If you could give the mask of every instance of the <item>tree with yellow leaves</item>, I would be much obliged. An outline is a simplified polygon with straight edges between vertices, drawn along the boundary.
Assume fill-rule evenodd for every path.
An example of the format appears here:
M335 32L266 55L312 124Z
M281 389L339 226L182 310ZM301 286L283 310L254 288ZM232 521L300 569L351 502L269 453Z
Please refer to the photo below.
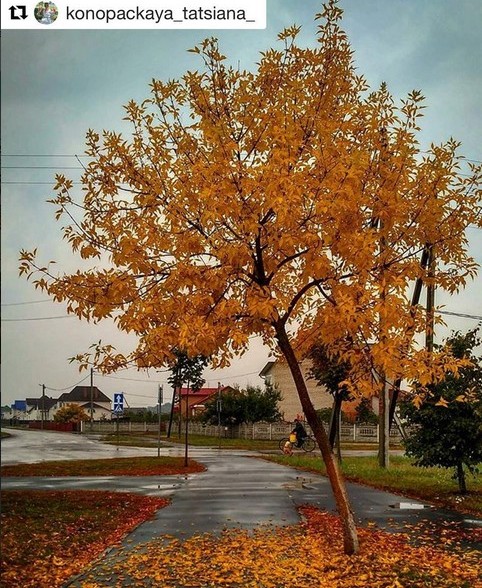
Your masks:
M229 67L215 39L207 39L192 50L201 60L200 71L189 71L178 80L152 82L150 97L140 104L132 101L124 108L132 130L128 138L116 132L87 132L87 155L91 158L83 176L83 218L77 219L72 181L57 175L57 217L71 219L62 231L73 249L83 260L96 260L93 269L55 276L37 264L34 252L22 251L20 272L29 276L41 271L34 284L83 320L98 321L112 316L120 330L137 335L138 344L130 354L120 354L111 345L98 345L93 352L78 355L81 367L93 364L105 373L134 363L140 369L169 364L175 347L189 354L210 357L214 368L225 366L248 348L249 336L257 334L279 351L289 364L305 415L320 446L342 520L346 554L358 552L358 543L354 521L340 471L307 392L298 362L318 340L352 368L353 392L370 395L401 374L424 385L435 381L448 368L456 371L458 363L447 353L428 354L414 346L414 335L426 327L421 309L411 309L406 288L418 278L455 292L477 269L467 252L464 231L469 223L480 222L480 168L473 167L469 178L458 173L457 142L451 141L422 154L416 138L423 97L415 90L397 107L385 86L371 93L365 80L355 72L352 49L341 25L342 10L330 0L319 15L318 44L314 49L297 46L298 27L287 28L279 35L280 47L263 52L255 72ZM429 243L435 250L440 269L430 278L418 258ZM369 361L377 378L357 378L357 367Z

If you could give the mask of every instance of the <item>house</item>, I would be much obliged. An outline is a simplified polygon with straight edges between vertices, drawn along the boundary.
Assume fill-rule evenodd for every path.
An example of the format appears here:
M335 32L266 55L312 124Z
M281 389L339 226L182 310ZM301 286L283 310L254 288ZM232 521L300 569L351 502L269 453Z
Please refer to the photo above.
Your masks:
M270 361L264 367L259 375L269 384L277 385L282 395L282 399L279 405L280 411L284 419L290 422L303 413L294 382L287 364L281 361ZM300 364L310 397L316 410L333 407L333 396L327 391L325 387L317 384L316 380L310 377L311 360L307 359ZM342 408L344 416L349 422L355 422L357 418L357 409L361 401L360 397L349 401L345 401ZM376 416L378 413L378 406L379 400L376 394L369 402L369 406Z
M215 388L202 388L196 391L186 388L180 388L180 402L177 407L177 411L181 410L181 415L184 417L186 413L186 404L188 408L190 417L194 416L205 410L205 405L208 400L214 397L218 394L222 394L223 391L232 390L228 385L227 387Z
M50 412L55 405L57 400L44 395L39 398L26 398L26 419L30 421L53 420L53 413Z
M63 407L69 404L76 404L82 407L89 417L92 413L93 420L102 420L106 419L110 420L112 417L111 400L95 386L76 386L71 392L62 394L57 400L53 410L53 414Z
M12 411L11 418L17 420L26 420L27 416L27 406L25 400L15 400L11 407Z
M279 409L284 420L291 422L299 415L303 415L303 412L293 378L286 362L282 361L270 361L264 366L259 375L267 383L277 386L282 395L282 399L279 403ZM331 407L333 402L332 396L324 386L319 386L315 380L309 377L309 372L311 365L310 360L304 360L300 365L303 374L310 398L316 410Z

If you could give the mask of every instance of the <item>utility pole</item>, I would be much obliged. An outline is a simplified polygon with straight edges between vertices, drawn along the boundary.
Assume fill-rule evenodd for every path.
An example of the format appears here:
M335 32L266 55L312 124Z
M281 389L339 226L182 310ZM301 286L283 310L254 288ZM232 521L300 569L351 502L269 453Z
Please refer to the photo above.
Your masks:
M217 387L217 401L216 408L217 406L218 428L218 440L219 450L221 447L221 417L222 407L221 390L221 386L220 382L218 382Z
M429 353L433 353L434 341L434 317L435 295L435 286L434 282L435 272L435 258L433 245L429 245L428 256L428 276L429 282L427 287L426 318L426 348Z
M378 458L379 466L383 468L389 468L389 451L390 447L389 426L389 411L390 405L389 392L389 388L387 380L388 375L385 369L381 369L378 375L380 380L379 397L379 449ZM385 305L388 291L386 280L386 271L387 243L384 234L385 223L381 217L375 219L380 235L379 246L380 268L379 281L381 308L379 315L379 332L378 336L379 340L382 344L387 341L386 309ZM383 186L387 178L389 149L389 141L386 127L380 127L380 174ZM383 200L382 194L380 194L381 200Z
M398 399L402 379L400 377L393 383L392 394L390 401L389 420L390 429L395 419L396 404ZM412 320L415 316L417 304L419 304L423 285L423 281L421 277L418 277L415 283L414 290L412 296L410 313ZM429 261L429 257L430 245L427 244L423 250L420 261L420 266L422 270L425 270ZM405 433L400 429L403 437Z
M162 406L163 398L163 389L162 385L159 385L158 390L158 457L160 457L161 437L161 419Z
M90 429L92 432L93 428L93 375L94 371L91 367L90 374Z
M45 429L44 428L45 412L45 388L46 388L45 384L42 384L42 390L41 409L41 430Z
M167 438L170 438L173 421L174 411L176 399L176 394L178 386L178 382L179 368L177 365L174 372L173 393L169 421L167 433ZM181 410L180 397L180 391L179 394L179 410Z
M188 465L188 437L189 415L189 394L190 384L189 379L187 383L186 396L186 400L185 423L185 453L184 466L187 467Z
M381 369L379 373L380 386L379 391L379 447L378 460L380 468L389 468L390 433L389 424L389 411L390 407L389 386L385 369ZM384 343L387 338L385 312L385 303L387 296L387 290L386 281L383 268L382 267L380 278L380 297L382 304L382 308L379 314L379 340ZM385 256L386 246L386 240L383 235L380 240L380 254L381 258ZM380 220L379 225L380 232L382 232L385 224Z

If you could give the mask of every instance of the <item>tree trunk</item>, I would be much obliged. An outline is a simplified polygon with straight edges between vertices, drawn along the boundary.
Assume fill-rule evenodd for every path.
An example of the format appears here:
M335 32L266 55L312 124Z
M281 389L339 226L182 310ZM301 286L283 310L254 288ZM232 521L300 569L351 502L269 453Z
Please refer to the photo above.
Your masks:
M331 449L333 449L339 433L340 419L342 403L341 395L335 392L332 413L330 421L329 440L330 445Z
M389 391L387 382L385 380L380 393L379 404L379 450L378 459L380 467L385 468L389 468L389 443L390 439L389 435L390 431L389 414Z
M340 465L342 463L341 444L341 426L342 420L341 405L340 403L340 407L338 411L337 421L336 440L337 458Z
M463 467L463 464L460 460L457 464L457 478L460 492L463 494L467 493L467 490L465 474Z
M349 555L358 553L359 545L356 527L345 484L339 465L330 446L329 440L323 425L319 419L309 396L304 378L285 329L284 324L276 322L275 327L279 347L286 359L289 367L301 402L302 408L320 449L334 495L338 512L342 522L343 530L344 552Z

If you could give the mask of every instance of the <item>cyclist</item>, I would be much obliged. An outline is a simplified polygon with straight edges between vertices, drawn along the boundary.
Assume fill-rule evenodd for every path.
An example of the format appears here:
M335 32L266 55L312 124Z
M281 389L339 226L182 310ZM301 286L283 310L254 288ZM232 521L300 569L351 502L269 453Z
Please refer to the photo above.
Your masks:
M308 435L303 425L297 417L294 421L294 427L291 433L296 435L296 447L299 448L301 447L304 441L308 436Z

